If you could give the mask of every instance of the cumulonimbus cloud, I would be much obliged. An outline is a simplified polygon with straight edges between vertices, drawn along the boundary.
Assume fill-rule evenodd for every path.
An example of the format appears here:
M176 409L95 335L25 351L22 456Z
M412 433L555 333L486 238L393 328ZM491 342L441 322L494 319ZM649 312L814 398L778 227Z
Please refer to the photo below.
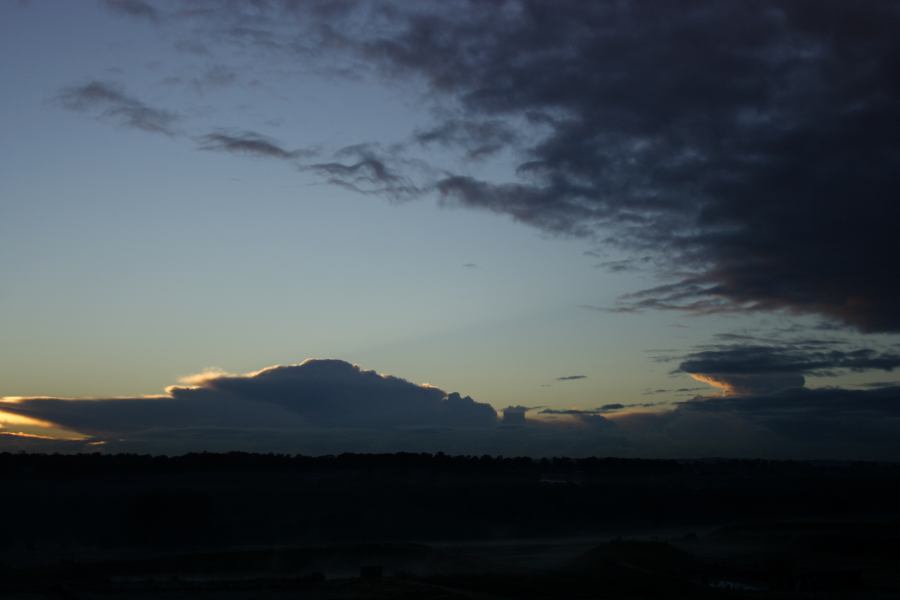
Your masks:
M0 428L3 415L35 425L29 433L18 428L0 429L0 449L176 453L199 450L325 453L418 451L531 455L619 453L625 440L616 435L615 425L600 418L585 418L573 433L571 423L524 419L527 407L512 407L522 417L513 421L521 427L504 427L492 406L430 385L417 385L400 378L367 371L344 361L315 359L298 364L271 367L240 376L213 370L184 378L159 396L122 398L62 398L40 397L0 399Z
M212 371L195 376L157 396L101 399L21 398L0 400L0 450L179 453L191 451L247 451L322 454L349 452L441 451L460 454L681 457L724 456L787 458L833 458L900 459L900 388L894 385L862 390L797 388L768 393L696 398L690 401L633 404L609 403L593 409L510 406L501 421L492 406L433 387L378 374L338 360L310 360L300 364L273 367L240 376Z
M381 429L399 427L482 427L496 424L496 413L492 407L455 393L449 394L435 387L416 385L400 378L380 375L339 360L308 360L300 364L272 367L246 375L210 373L190 379L194 385L169 387L165 395L153 397L98 399L26 398L0 405L4 411L50 422L83 434L98 436L115 436L155 429L181 429L193 427L268 428L366 428Z

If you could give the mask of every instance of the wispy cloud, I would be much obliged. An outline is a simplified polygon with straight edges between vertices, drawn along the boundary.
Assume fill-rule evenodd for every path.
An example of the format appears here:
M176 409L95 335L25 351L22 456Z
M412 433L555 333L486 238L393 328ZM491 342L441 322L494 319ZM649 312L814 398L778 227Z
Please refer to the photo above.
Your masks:
M247 131L224 132L220 131L202 136L197 139L199 149L205 150L249 155L261 157L288 160L313 156L317 153L310 149L288 150L273 140L259 133Z
M176 134L175 127L180 117L174 112L149 106L141 101L127 94L116 84L97 81L92 81L85 84L64 89L58 97L62 105L71 110L96 114L112 121L121 126L172 136Z

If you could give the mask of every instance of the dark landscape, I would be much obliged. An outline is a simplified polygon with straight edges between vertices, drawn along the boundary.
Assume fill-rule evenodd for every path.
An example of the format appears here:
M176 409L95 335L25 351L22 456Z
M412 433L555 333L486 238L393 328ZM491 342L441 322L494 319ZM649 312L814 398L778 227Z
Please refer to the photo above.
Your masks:
M896 567L900 554L900 464L734 460L543 459L401 454L310 457L232 453L177 456L1 454L0 465L4 483L0 597L9 598L512 598L895 597L900 588Z

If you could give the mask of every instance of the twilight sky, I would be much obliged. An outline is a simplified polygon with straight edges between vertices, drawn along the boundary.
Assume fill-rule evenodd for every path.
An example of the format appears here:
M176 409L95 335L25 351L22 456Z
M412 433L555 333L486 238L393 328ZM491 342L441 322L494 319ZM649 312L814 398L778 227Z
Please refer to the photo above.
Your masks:
M881 1L500 2L34 0L0 3L0 165L0 449L180 452L237 449L309 452L416 450L468 453L900 459L900 279L897 275L900 203L900 5Z

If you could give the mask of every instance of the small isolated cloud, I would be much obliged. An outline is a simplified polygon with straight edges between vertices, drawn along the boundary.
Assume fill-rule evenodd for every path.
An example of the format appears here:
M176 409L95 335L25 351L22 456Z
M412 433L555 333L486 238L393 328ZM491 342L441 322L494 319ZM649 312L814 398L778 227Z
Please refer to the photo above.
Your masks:
M614 413L630 409L641 408L651 408L660 407L662 403L647 403L625 404L624 403L608 403L593 409L558 409L546 408L540 411L540 414L562 416L571 416L583 418L589 417L600 416L610 413Z
M592 415L596 413L596 411L583 409L559 409L545 408L540 411L540 414L555 415L571 416Z
M463 267L469 269L474 269L478 268L478 265L475 263L465 263L464 262Z
M570 375L568 376L564 376L558 377L557 376L556 381L571 381L585 379L588 377L584 375Z
M166 110L152 107L127 94L116 84L97 81L92 81L82 85L65 88L58 97L63 106L74 111L94 113L121 126L172 136L176 133L174 128L179 119L178 115Z

